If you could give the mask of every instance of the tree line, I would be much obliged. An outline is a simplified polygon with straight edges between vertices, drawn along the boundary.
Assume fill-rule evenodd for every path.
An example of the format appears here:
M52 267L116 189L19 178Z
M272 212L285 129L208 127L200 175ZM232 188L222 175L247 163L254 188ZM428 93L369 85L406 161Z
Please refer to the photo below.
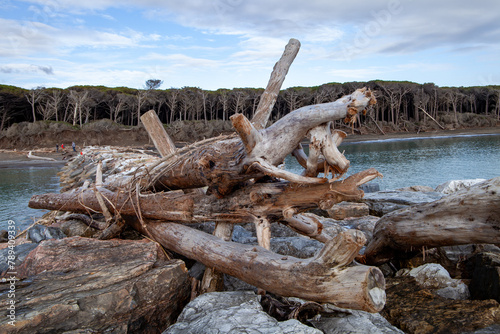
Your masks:
M13 86L0 85L0 131L15 123L26 121L31 122L43 120L66 122L79 126L92 121L106 118L123 125L135 126L139 124L140 115L148 110L155 109L162 122L168 124L177 121L195 121L228 120L232 114L241 113L249 118L253 117L264 89L260 88L239 88L210 91L194 87L159 89L162 83L159 79L146 80L143 90L124 87L111 88L103 86L73 86L65 89L37 87L29 90ZM334 101L344 95L352 93L356 88L367 87L374 91L378 101L371 113L363 121L385 122L399 128L407 122L419 123L425 115L436 118L440 115L447 114L458 124L458 114L465 113L488 115L500 121L500 86L452 87L439 87L432 83L419 84L410 82L376 80L367 82L329 83L313 87L291 87L281 91L273 110L271 118L277 120L290 112L303 106Z

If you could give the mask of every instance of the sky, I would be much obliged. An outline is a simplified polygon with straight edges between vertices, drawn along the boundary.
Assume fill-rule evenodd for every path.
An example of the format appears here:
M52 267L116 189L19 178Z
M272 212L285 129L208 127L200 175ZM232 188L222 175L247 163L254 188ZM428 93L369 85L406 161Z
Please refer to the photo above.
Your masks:
M500 84L500 0L373 0L369 1L295 0L182 0L120 0L41 0L19 1L0 0L0 84L17 86L29 89L41 86L65 88L76 85L99 85L142 89L147 79L163 79L162 89L190 86L210 90L222 88L266 87L271 71L291 37L301 41L301 48L286 77L283 88L298 86L316 86L331 82L382 80L410 81L420 83L432 82L440 86L479 86Z

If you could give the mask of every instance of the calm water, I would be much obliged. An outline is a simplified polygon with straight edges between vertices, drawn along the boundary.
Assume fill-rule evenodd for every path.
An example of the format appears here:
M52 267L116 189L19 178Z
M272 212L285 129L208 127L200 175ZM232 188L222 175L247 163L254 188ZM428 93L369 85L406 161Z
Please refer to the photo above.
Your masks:
M379 184L382 190L386 190L415 185L422 185L434 187L449 180L460 179L480 178L489 179L500 175L500 135L485 135L483 136L468 136L448 138L437 138L402 140L388 140L369 142L341 144L340 149L351 162L348 175L373 167L383 174L384 178L371 181ZM46 211L29 209L27 205L32 195L50 192L59 192L58 167L30 167L22 169L0 168L0 229L6 228L8 219L14 220L18 228L23 229L33 223L33 217L40 217ZM288 157L285 162L287 170L299 173L303 170L293 157Z
M16 228L23 230L33 223L33 217L39 217L48 211L42 210L36 210L28 208L28 203L32 195L53 192L59 192L59 177L56 175L60 168L58 167L26 167L21 169L7 168L0 168L0 229L5 229L7 225L8 220L14 220L16 223Z
M383 179L376 179L370 182L379 184L382 190L388 190L415 185L421 185L435 187L449 180L482 178L487 179L500 176L500 135L485 135L481 136L472 136L428 138L406 140L383 140L367 142L342 144L339 148L350 162L350 167L348 171L348 175L373 167L384 175ZM303 170L293 157L288 157L285 162L287 170L299 173Z

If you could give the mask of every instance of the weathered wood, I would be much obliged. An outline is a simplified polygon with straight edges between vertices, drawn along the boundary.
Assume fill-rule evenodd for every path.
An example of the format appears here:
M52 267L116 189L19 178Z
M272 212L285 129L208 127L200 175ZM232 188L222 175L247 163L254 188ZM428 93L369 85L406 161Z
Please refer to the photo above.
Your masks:
M156 148L162 157L165 157L171 154L175 153L176 149L175 145L173 141L164 128L163 125L156 114L155 110L150 110L141 116L140 118Z
M222 272L212 267L206 267L201 283L200 292L203 293L219 291L223 291L224 285L224 278ZM234 225L229 223L220 222L216 224L215 229L213 235L224 241L231 241L233 229Z
M388 261L397 255L406 252L418 250L424 247L436 247L477 243L500 244L500 176L477 185L464 189L434 202L413 206L387 214L378 221L375 227L372 240L367 247L363 256L358 260L371 264L380 264Z
M359 265L343 267L351 262L366 240L361 232L353 230L341 233L326 244L322 250L314 258L306 259L299 259L289 256L284 256L271 252L260 246L244 245L225 241L203 232L176 223L148 222L148 228L163 246L173 251L203 263L208 267L215 267L221 271L267 291L284 296L294 296L308 300L332 303L340 307L363 310L370 312L378 312L383 308L385 301L385 281L382 273L378 268Z
M426 115L433 121L443 130L445 130L445 127L444 127L433 117L422 108L420 107L417 109L419 109L424 112L425 116Z
M30 150L27 156L27 158L33 159L44 160L52 161L56 161L55 159L48 157L44 157L33 155L31 151Z
M281 89L282 84L285 78L291 64L295 58L300 48L300 42L295 39L290 39L281 58L275 65L271 74L267 87L261 97L254 116L252 122L255 128L259 130L266 128L267 123L278 95Z
M258 183L239 189L230 196L222 198L212 195L193 193L185 194L181 191L177 191L143 194L123 190L114 192L102 188L98 190L106 200L106 204L109 211L115 214L119 213L123 216L136 216L140 213L143 218L170 221L177 221L187 223L211 221L233 223L253 223L256 217L265 217L272 222L283 219L283 210L291 208L299 212L318 207L325 209L329 208L334 204L345 200L352 201L360 200L364 193L356 187L382 175L373 169L369 169L351 176L341 181L330 181L322 184L302 185L296 185L288 182ZM79 191L50 194L34 195L29 202L29 207L33 208L87 213L90 209L99 212L101 208L92 189L84 189Z
M169 160L158 164L143 173L141 184L146 189L166 190L195 188L209 186L209 192L213 192L221 196L227 195L247 180L275 174L279 177L298 183L317 182L326 181L316 178L299 178L275 167L283 162L286 156L292 152L306 135L309 130L335 119L341 119L353 113L362 111L376 101L369 89L359 89L352 94L344 97L334 102L304 107L296 110L288 114L268 128L258 131L259 135L251 136L257 143L245 139L246 145L253 148L248 152L241 138L232 138L203 145L173 161ZM247 124L242 115L237 117L241 124ZM329 159L329 151L323 149L322 153ZM244 125L244 133L250 132L248 126Z

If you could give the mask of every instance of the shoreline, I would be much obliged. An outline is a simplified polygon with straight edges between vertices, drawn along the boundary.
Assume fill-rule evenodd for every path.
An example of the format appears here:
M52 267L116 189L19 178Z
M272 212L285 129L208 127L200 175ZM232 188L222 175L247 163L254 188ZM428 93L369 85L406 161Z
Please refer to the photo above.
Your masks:
M30 150L16 150L0 149L0 168L14 168L37 167L61 167L72 157L78 154L69 149L56 151L54 148L38 148ZM382 134L348 134L342 143L349 144L368 142L374 142L400 140L429 139L436 138L448 138L469 136L500 135L500 127L490 127L488 128L474 128L451 130L440 130L415 133L404 132ZM29 151L38 156L52 158L56 160L54 161L32 159L27 157ZM144 146L139 144L137 146L142 148ZM127 146L130 147L136 147L136 146Z

